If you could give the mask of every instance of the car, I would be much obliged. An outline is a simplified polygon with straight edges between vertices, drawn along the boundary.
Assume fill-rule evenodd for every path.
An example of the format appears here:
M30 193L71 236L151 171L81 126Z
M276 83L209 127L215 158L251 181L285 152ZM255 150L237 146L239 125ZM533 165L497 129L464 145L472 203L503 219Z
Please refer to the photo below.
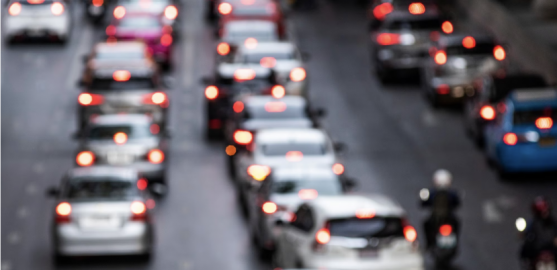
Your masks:
M70 3L64 0L32 0L26 1L12 0L7 3L7 8L4 8L5 12L2 17L4 18L3 28L4 38L11 42L27 38L53 38L63 43L70 39L72 24L72 15Z
M248 48L256 47L259 42L263 42L280 41L279 36L273 23L267 21L253 20L245 20L243 21L233 21L226 23L223 27L221 40L217 43L216 50L216 63L218 64L224 62L232 62L234 53L239 47L244 46Z
M79 85L85 88L78 97L78 125L80 129L84 128L92 117L104 114L129 113L143 113L150 114L161 130L165 130L167 125L167 116L170 103L168 96L162 88L163 83L160 76L158 67L148 51L148 46L142 42L132 41L109 43L102 42L95 45L91 53L84 58L86 68Z
M131 168L96 166L84 168L74 168L68 171L63 178L59 188L50 188L47 193L56 199L56 205L52 212L53 218L51 230L54 260L60 264L69 258L81 256L132 255L140 256L148 259L152 252L154 244L154 234L153 223L149 208L153 207L148 194L145 190L147 185L144 179L139 178L137 171Z
M97 165L124 166L135 168L141 175L151 183L159 183L166 184L166 169L168 144L167 140L169 133L160 130L157 125L153 123L150 116L138 114L121 114L119 115L101 115L92 119L89 125L84 132L76 136L79 141L79 146L75 160L77 166L86 167Z
M464 108L464 119L465 127L468 133L480 147L483 142L483 129L485 125L496 118L497 113L502 107L501 103L508 95L512 90L521 89L534 89L547 87L548 85L543 76L538 74L524 73L510 73L508 74L490 74L482 77L475 80L474 86L477 91L475 95L466 100Z
M172 56L174 39L173 36L174 30L172 26L163 24L164 19L157 15L154 15L147 12L127 13L123 7L120 6L115 8L113 17L110 24L106 28L107 41L124 41L143 40L148 46L149 52L162 67L167 70L172 67Z
M410 0L371 0L369 4L367 12L369 21L369 30L375 30L380 27L386 16L394 11L407 11L415 10L414 13L419 13L422 11L430 10L434 10L438 11L437 1L433 0L424 0L420 1Z
M256 46L248 47L244 46L240 46L233 57L233 63L238 63L259 64L264 67L271 68L277 73L278 80L284 85L288 95L300 95L309 98L308 89L309 91L309 81L307 71L304 64L305 60L309 59L309 54L300 52L295 44L291 42L259 42Z
M269 177L259 185L251 187L248 195L244 204L248 206L248 214L251 231L255 242L264 255L274 251L275 244L275 240L278 235L278 230L277 223L281 223L286 217L289 218L303 202L317 198L317 196L325 196L340 195L347 191L351 190L355 183L354 180L335 174L330 167L295 167L285 166L274 169Z
M261 21L266 21L272 23L281 39L286 39L286 29L284 17L279 2L272 0L227 0L220 2L218 9L220 16L218 24L218 29L223 29L224 26L233 21L252 21L256 20Z
M114 9L124 10L127 14L140 14L147 13L154 16L158 16L160 18L163 25L167 25L173 27L173 34L179 33L179 24L180 14L179 10L181 6L181 2L176 0L152 0L148 1L140 0L118 0Z
M284 224L278 237L275 257L276 267L284 268L313 269L391 269L424 270L424 259L420 252L417 237L417 231L406 221L405 212L401 206L388 197L378 194L366 195L320 196L301 205L296 212L292 221Z
M413 14L406 10L405 11L397 10L386 15L382 23L376 30L371 31L371 61L379 78L383 82L387 82L397 76L402 75L415 74L419 72L422 67L423 60L427 58L431 42L431 37L437 35L442 31L443 18L436 10L425 10L420 13Z
M422 88L429 101L435 106L442 105L462 105L465 100L475 95L476 90L473 84L474 80L485 75L505 72L507 68L506 54L506 50L503 45L490 35L480 34L468 35L470 34L453 34L440 37L432 46L430 50L431 57L424 63L422 75Z
M226 121L232 114L232 108L235 98L242 95L270 95L274 87L279 85L275 73L272 69L264 68L259 65L249 64L230 64L224 63L217 66L214 77L207 77L203 79L205 84L207 85L204 92L205 96L206 110L206 134L208 138L215 138L222 137Z
M486 153L491 164L495 165L502 176L513 173L524 172L534 172L553 171L557 170L557 127L554 123L557 119L557 88L542 88L540 89L524 89L514 90L503 102L502 110L491 123L485 126L484 133Z

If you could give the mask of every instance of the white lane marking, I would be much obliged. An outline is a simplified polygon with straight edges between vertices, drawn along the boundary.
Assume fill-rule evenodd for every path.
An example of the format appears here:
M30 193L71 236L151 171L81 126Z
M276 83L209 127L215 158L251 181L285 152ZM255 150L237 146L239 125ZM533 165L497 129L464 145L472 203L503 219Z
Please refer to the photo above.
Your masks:
M32 168L33 172L37 174L41 174L45 171L45 167L43 163L42 162L38 162L34 164Z
M21 207L17 210L17 216L22 219L27 217L28 215L28 211L26 207L23 206Z
M72 56L70 64L70 68L68 74L65 85L66 89L75 89L77 81L78 81L80 72L84 69L83 64L82 58L85 53L90 49L91 44L94 44L93 39L93 31L89 25L90 24L85 24L82 31L79 37L79 43L77 47L73 53L72 51Z
M12 268L12 266L10 262L8 261L3 261L1 265L1 270L11 270Z
M438 123L438 121L436 116L431 111L427 110L422 113L422 122L427 126L431 126L429 127L436 126Z
M194 77L195 49L195 42L196 38L195 35L196 33L195 28L190 27L186 27L186 30L183 37L186 40L184 45L185 47L185 51L183 60L185 65L184 70L184 77L183 86L187 89L193 85Z
M498 208L495 202L493 201L485 201L482 206L483 214L484 221L488 223L499 223L503 221L503 215Z
M25 190L28 195L34 195L36 194L38 190L36 185L33 183L29 183L31 184L28 184Z
M19 243L21 238L19 234L20 233L14 232L13 232L9 234L7 238L8 238L8 242L11 244L15 244L14 245Z

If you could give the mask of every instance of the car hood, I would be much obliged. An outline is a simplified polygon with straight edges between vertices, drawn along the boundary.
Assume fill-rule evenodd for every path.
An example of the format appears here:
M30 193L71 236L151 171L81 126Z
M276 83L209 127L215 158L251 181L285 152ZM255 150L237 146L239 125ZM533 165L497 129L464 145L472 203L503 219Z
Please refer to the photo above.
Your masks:
M267 119L265 120L249 120L243 123L242 128L249 131L255 131L260 129L279 128L309 128L313 126L312 122L308 119L291 119L286 120L282 119Z

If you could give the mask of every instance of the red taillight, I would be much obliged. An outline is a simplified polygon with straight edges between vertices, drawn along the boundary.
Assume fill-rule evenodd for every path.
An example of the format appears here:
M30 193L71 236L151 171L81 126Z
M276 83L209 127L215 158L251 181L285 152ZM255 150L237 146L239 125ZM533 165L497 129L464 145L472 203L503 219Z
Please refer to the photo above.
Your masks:
M161 150L157 149L154 149L150 151L149 152L147 156L147 157L149 161L150 162L154 164L159 164L163 162L165 158L165 156L163 152Z
M224 56L229 54L231 49L229 44L225 42L220 42L217 47L217 51L219 55Z
M474 38L470 36L468 36L464 38L462 42L463 47L470 49L475 48L476 44L476 42Z
M253 135L251 132L242 130L238 130L236 131L235 131L233 136L236 143L240 145L246 145L250 144L253 140Z
M373 13L376 19L381 20L383 20L387 14L391 13L393 11L393 7L391 3L384 3L377 6L373 9Z
M234 79L238 81L245 81L252 80L256 77L256 73L255 70L251 69L239 69L234 72Z
M167 6L164 11L164 15L167 19L172 20L176 19L178 15L178 10L175 6L169 5L171 6Z
M260 65L263 67L270 68L274 68L276 65L276 59L273 57L263 57L260 61Z
M445 84L443 84L439 85L436 89L437 93L441 95L446 95L450 93L450 89L449 85Z
M278 208L278 206L273 202L265 202L262 206L262 211L267 214L273 214L277 212Z
M442 31L446 34L450 34L454 31L454 27L452 23L449 21L445 21L444 23L443 21L442 27Z
M264 107L267 112L273 113L277 113L284 112L287 108L287 107L286 103L278 101L274 102L267 102Z
M65 223L70 222L70 215L72 211L72 209L71 205L67 202L62 202L58 204L56 208L56 222L59 223Z
M387 33L382 33L377 36L377 40L378 44L385 46L399 44L400 42L400 36L399 34Z
M271 93L274 98L281 98L285 96L286 92L285 88L283 86L279 85L274 85L271 91Z
M297 162L302 160L303 158L303 153L300 151L288 151L285 155L286 160L292 162Z
M322 244L326 244L330 241L331 237L330 232L328 229L324 228L317 231L315 237L317 243Z
M114 36L116 33L116 27L113 25L109 25L106 29L106 35L110 36Z
M151 133L156 135L157 134L160 132L160 126L157 124L151 124L150 129L150 131Z
M233 105L233 108L234 112L239 113L241 113L244 109L244 103L240 101L236 101Z
M439 229L439 233L443 236L448 236L452 234L453 229L451 225L445 224L446 225L442 225Z
M536 127L540 129L548 129L552 128L553 124L553 122L552 118L548 117L539 117L535 122Z
M375 217L376 213L374 209L361 209L356 211L356 217L359 219L369 219Z
M102 95L86 93L83 93L78 96L78 103L83 106L90 106L99 105L103 103L104 101L104 99Z
M64 6L59 2L55 2L51 4L51 13L56 16L63 14L64 10Z
M339 175L343 174L345 170L344 166L343 165L339 163L335 163L332 168L334 174Z
M508 145L510 145L512 146L517 144L518 140L518 138L516 134L514 133L506 133L503 137L503 142Z
M250 165L247 170L248 175L250 175L254 180L259 181L263 181L269 176L271 172L271 168L267 166L261 165Z
M312 200L318 197L318 191L314 189L301 189L298 193L298 197L303 200Z
M119 145L125 144L127 142L128 138L127 134L123 132L117 132L113 137L114 142Z
M248 49L254 49L256 48L258 44L258 40L254 38L247 38L244 42L244 46Z
M125 16L126 12L126 10L123 6L119 6L115 8L113 14L116 19L121 19Z
M501 61L505 59L506 57L506 53L503 47L499 45L495 47L493 52L495 59Z
M16 16L20 14L22 9L22 5L20 3L16 2L12 4L11 4L8 10L8 13L12 16Z
M424 5L424 4L417 2L415 3L411 3L409 6L409 12L414 15L418 15L423 14L425 13L426 9Z
M216 99L218 97L219 93L219 89L215 86L207 86L205 90L205 95L207 99L212 100Z
M480 113L481 117L485 120L494 120L496 115L495 109L491 106L489 105L485 105L480 109Z
M160 39L160 44L164 46L168 46L172 45L173 41L171 34L163 34L161 38Z
M218 7L218 9L219 13L223 15L227 15L231 13L233 9L232 5L229 3L221 3Z
M118 70L113 72L113 78L115 81L122 82L127 81L131 78L131 74L129 71L125 70Z
M168 99L165 93L161 92L156 92L151 94L147 94L143 96L143 104L159 105L164 108L168 107L168 103L169 103Z
M137 181L137 188L140 190L145 190L147 188L148 184L147 180L143 178L142 178Z
M294 68L290 73L290 79L295 82L299 82L304 80L306 78L307 74L305 69L300 67L296 68Z
M437 51L434 58L436 64L437 63L439 65L444 65L447 61L447 54L443 51Z
M95 157L95 155L90 151L81 151L76 157L76 163L80 166L87 167L85 166L90 166L93 164Z
M104 4L104 0L93 0L92 2L93 6L99 7L103 5Z
M229 156L233 156L235 155L237 151L235 146L231 145L228 145L225 150L226 154Z
M146 212L147 208L145 204L143 202L137 201L135 201L131 203L130 208L131 214L132 212L131 220L140 221L142 221L146 219Z
M417 231L411 226L405 226L403 230L404 235L407 241L412 242L414 242L417 238Z

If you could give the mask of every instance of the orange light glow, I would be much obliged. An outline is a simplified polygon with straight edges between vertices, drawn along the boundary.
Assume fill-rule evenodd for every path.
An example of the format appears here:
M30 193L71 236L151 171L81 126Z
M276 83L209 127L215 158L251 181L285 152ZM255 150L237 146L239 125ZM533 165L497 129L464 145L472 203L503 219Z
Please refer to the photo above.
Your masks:
M234 112L239 113L241 113L244 109L244 103L240 101L236 101L233 105L233 108Z
M63 14L64 10L64 6L60 3L59 2L55 2L51 4L51 13L56 16Z
M442 27L442 31L447 34L449 34L453 33L454 29L454 28L453 24L449 21L445 21L444 23L443 21Z
M232 5L229 3L221 3L218 7L219 13L223 15L227 15L231 13L233 9Z
M115 35L116 33L116 27L113 25L109 25L106 29L106 35L111 36Z
M286 110L287 106L284 102L276 101L278 102L267 102L265 105L265 109L267 112L274 113L284 112Z
M369 219L375 217L376 214L374 209L361 209L356 211L356 217L360 219Z
M312 200L318 197L318 191L314 189L301 189L298 193L298 197L303 200Z
M212 85L207 87L206 87L205 91L205 95L207 99L212 100L216 99L218 97L219 93L219 91L217 87Z
M86 93L83 93L78 96L78 103L83 106L92 106L102 104L104 101L104 99L102 95Z
M247 171L248 175L252 176L256 181L264 181L271 172L271 168L267 166L259 165L252 165L248 167Z
M506 52L502 46L499 45L495 47L493 52L495 59L501 61L505 59L506 57Z
M103 5L104 4L104 0L93 0L92 2L93 6L99 7Z
M113 79L116 81L120 82L127 81L131 78L131 74L129 71L125 70L118 70L113 73Z
M286 93L286 91L284 87L280 85L276 85L272 87L271 93L273 97L278 99L284 97Z
M119 6L115 8L113 14L116 19L121 19L125 16L126 12L126 10L123 6Z
M217 49L217 53L222 56L228 55L230 52L230 46L229 44L225 42L222 42L218 44Z
M316 238L317 243L322 244L327 244L330 240L331 238L329 230L325 228L323 228L316 232L315 238Z
M451 235L451 234L453 230L452 226L447 224L443 225L439 228L439 233L443 236L447 236Z
M335 163L332 168L334 174L339 175L343 174L345 170L344 166L343 165L339 163Z
M275 203L271 202L266 202L262 205L262 209L264 213L269 214L273 214L277 212L278 208L278 207Z
M304 68L298 67L299 68L294 68L290 73L290 79L295 82L299 82L304 81L307 75L306 71Z
M387 33L382 33L377 36L377 43L384 46L393 45L400 43L400 36L399 34Z
M417 2L415 3L411 3L409 6L409 12L414 15L417 15L424 14L426 10L425 6L421 3Z
M238 81L242 81L253 80L256 76L256 72L252 69L239 69L234 72L234 79Z
M257 39L253 38L247 38L244 43L244 46L248 49L255 49L257 47L258 43Z
M496 114L495 110L492 106L488 105L486 105L481 108L480 113L481 117L485 120L491 120L495 119Z
M119 145L123 144L127 142L128 138L127 134L123 132L117 132L113 137L114 142Z
M164 15L167 19L172 20L176 19L178 15L178 10L175 6L171 5L169 6L167 6L164 11Z
M22 7L20 3L16 2L12 4L11 4L8 11L11 16L16 16L20 14L22 9Z
M139 201L135 201L131 203L130 208L131 212L136 215L144 214L146 211L146 207L144 203Z
M166 94L162 92L154 92L151 97L151 101L155 104L159 105L164 103L167 99Z
M236 154L237 150L235 146L231 145L230 145L226 147L225 151L228 156L234 156Z
M303 153L299 151L290 151L285 154L285 156L286 160L291 162L295 162L300 161L303 159Z
M553 122L552 118L548 117L540 117L542 118L538 118L535 122L536 127L540 129L548 129L552 128L553 124Z
M170 34L163 34L160 40L161 45L168 47L168 46L172 45L173 41L172 35Z
M72 209L71 205L67 202L62 202L57 205L56 210L57 215L62 216L69 216L71 213Z
M242 145L247 145L251 143L253 139L253 136L251 132L242 130L238 130L236 131L235 131L233 136L236 143Z
M26 1L30 4L41 4L45 2L45 0L28 0Z
M411 226L405 226L403 230L404 235L407 241L412 242L414 242L417 238L417 231Z
M94 156L93 152L89 151L83 151L79 153L78 154L76 158L76 163L80 166L87 167L85 166L90 166L93 164L95 156Z
M506 133L503 138L503 142L508 145L510 145L512 146L517 144L518 140L518 138L516 134L514 133Z
M159 164L163 162L165 157L163 152L161 150L157 149L152 149L154 150L149 151L148 155L148 159L151 163L155 164Z
M148 184L147 180L143 178L142 178L137 181L137 188L140 190L145 190L147 188Z
M277 60L273 57L263 57L260 61L260 65L263 67L270 68L274 68L276 65Z
M465 48L470 49L475 48L476 44L476 42L474 38L470 36L468 36L463 39L462 44Z
M444 65L447 61L447 56L445 52L443 51L438 51L435 55L434 59L437 64L440 65Z

